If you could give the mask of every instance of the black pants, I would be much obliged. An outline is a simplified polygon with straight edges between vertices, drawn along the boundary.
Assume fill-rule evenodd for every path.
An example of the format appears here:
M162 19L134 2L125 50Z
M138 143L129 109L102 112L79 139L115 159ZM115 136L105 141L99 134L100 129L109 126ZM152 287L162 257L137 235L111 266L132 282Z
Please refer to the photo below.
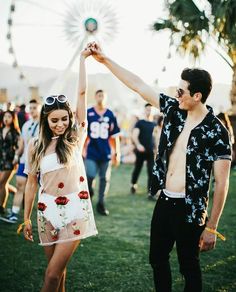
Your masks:
M161 193L154 210L151 226L150 262L153 269L155 286L157 292L167 292L171 291L172 282L169 258L170 253L175 243L176 243L176 247L181 274L182 274L185 280L185 285L184 292L198 292L202 291L202 280L199 259L199 239L204 227L188 223L185 222L185 199L173 199L166 197L162 191Z
M151 181L152 173L154 162L154 155L153 151L145 152L140 152L136 150L135 155L136 153L136 159L134 169L132 174L131 183L132 184L136 184L138 180L139 175L141 171L144 161L147 161L147 169L148 179L148 183L147 187L149 192Z

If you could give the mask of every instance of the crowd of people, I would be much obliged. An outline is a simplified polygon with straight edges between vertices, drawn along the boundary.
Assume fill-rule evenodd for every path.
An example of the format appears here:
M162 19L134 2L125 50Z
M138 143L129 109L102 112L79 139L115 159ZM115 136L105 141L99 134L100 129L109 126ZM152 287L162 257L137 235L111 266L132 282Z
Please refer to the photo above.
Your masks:
M83 155L88 181L89 193L92 198L94 194L95 179L98 174L99 183L97 212L105 216L109 215L109 211L105 206L105 197L109 190L112 165L117 166L121 163L126 164L134 164L134 170L131 176L131 182L130 193L135 195L137 188L137 181L141 171L144 162L146 161L148 173L147 190L147 195L149 192L154 158L157 153L158 146L162 125L163 115L153 115L152 107L149 103L144 106L144 111L138 116L130 116L129 126L122 130L122 123L119 124L119 113L114 114L106 105L107 101L107 93L100 89L95 92L94 97L95 105L88 109L87 115L88 127L88 132L83 149ZM42 103L37 99L31 99L27 105L23 104L19 106L9 102L1 107L7 110L1 110L0 115L0 126L1 132L0 137L1 141L0 160L1 165L0 169L1 177L0 181L2 190L0 194L1 202L1 206L0 211L1 215L0 219L8 223L18 223L20 211L23 206L25 188L27 179L27 175L24 171L27 152L27 145L32 138L38 137L39 131L39 122ZM9 193L13 194L13 202L11 208L6 209ZM15 174L16 180L16 186L11 185L10 182ZM11 138L6 137L6 133L10 127L11 130L8 135L12 132ZM11 161L12 157L16 160Z
M91 43L81 52L78 96L76 109L73 113L67 97L62 94L49 96L43 99L42 104L35 100L29 101L29 116L22 105L18 111L11 109L9 103L7 110L1 113L0 128L0 219L8 223L18 223L19 215L24 200L24 219L19 229L23 228L25 239L33 241L31 214L38 189L37 215L40 244L44 249L48 261L42 291L65 291L66 265L83 238L98 234L90 198L94 200L94 182L98 173L99 179L98 198L96 206L97 212L105 217L109 215L105 200L109 187L112 164L118 166L121 161L135 163L130 179L130 192L133 196L137 191L138 180L144 161L147 166L147 194L149 199L156 202L151 223L150 248L150 263L152 267L156 291L171 291L171 273L169 259L171 250L176 243L180 269L185 281L185 291L202 291L202 279L199 258L200 251L208 251L215 247L217 237L224 238L217 230L228 190L230 167L234 137L227 115L216 117L211 107L205 105L212 87L211 75L203 69L184 69L174 98L156 92L136 75L117 64L104 54L98 44ZM95 92L95 105L87 109L86 89L87 85L85 60L90 56L107 67L111 72L127 86L138 93L146 103L144 107L144 116L133 123L129 137L123 136L116 115L106 105L106 93L101 88ZM214 171L214 197L211 213L207 214L210 178ZM7 214L6 209L9 191L14 193L13 204ZM154 118L151 107L158 108L163 115ZM10 185L11 178L16 174L16 188Z

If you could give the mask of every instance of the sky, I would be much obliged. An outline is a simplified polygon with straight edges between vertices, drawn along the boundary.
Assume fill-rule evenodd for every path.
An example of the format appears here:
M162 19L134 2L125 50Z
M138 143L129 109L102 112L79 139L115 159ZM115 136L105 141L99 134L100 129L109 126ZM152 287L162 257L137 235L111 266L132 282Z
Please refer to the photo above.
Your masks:
M150 30L150 26L156 19L165 15L163 0L122 0L112 1L106 0L115 9L119 24L118 27L118 33L114 35L113 40L102 43L102 47L107 55L123 66L137 74L151 85L157 78L160 86L174 86L178 84L180 74L183 68L195 66L188 57L182 58L175 53L171 59L167 59L169 47L169 33L165 32L157 33ZM18 61L22 65L49 67L60 69L64 69L71 59L75 50L68 44L63 36L63 31L61 26L54 28L50 28L46 25L62 24L61 17L51 12L53 10L60 14L65 13L67 6L74 0L18 0L16 3L16 11L14 15L12 31L13 33L13 46L16 52ZM232 72L228 66L210 47L205 54L196 65L205 69L211 73L215 83L222 83L231 84ZM1 29L0 38L0 62L12 64L12 57L8 52L9 44L6 39L10 0L0 0L0 25ZM92 60L88 60L88 73L93 74L101 72L107 72L106 68ZM72 70L77 70L78 61L76 62ZM163 66L166 66L166 72L162 72ZM41 7L33 4L34 3L40 3ZM19 25L23 23L27 25Z

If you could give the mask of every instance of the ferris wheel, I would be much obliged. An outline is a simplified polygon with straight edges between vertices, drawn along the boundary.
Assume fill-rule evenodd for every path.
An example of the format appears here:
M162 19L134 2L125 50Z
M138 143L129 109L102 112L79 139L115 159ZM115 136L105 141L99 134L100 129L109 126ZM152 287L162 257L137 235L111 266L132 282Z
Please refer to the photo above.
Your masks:
M113 39L118 30L118 18L114 8L109 0L17 0L12 0L10 5L8 21L8 31L6 37L9 44L9 53L12 57L12 65L19 73L19 78L29 86L33 87L36 85L34 80L24 72L23 67L27 63L33 66L39 57L47 55L47 59L55 63L59 61L64 64L63 70L59 77L48 89L49 94L62 91L70 71L82 48L89 42L94 40L101 44L109 42ZM60 60L57 59L55 52L60 50L61 54ZM50 64L41 64L45 67L50 67Z

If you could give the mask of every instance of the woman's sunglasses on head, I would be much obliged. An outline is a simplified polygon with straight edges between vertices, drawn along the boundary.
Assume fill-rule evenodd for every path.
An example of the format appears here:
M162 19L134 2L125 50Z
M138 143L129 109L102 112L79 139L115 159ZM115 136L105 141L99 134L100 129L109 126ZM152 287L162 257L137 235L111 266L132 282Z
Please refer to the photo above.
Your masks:
M47 105L52 105L54 104L56 100L61 103L64 103L68 101L68 98L64 95L51 95L53 96L49 96L45 98L44 103Z

